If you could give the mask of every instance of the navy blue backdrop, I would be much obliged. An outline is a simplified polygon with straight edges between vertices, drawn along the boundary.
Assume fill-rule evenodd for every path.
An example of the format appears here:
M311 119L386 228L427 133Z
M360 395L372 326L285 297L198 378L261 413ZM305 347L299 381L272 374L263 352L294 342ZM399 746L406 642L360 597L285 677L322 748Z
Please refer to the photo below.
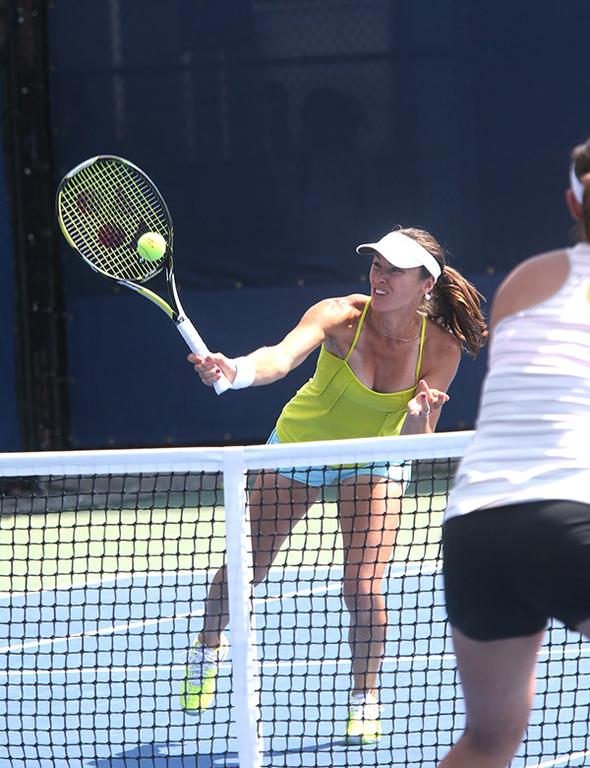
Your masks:
M0 421L0 451L9 451L18 450L21 446L20 435L18 426L15 357L15 282L9 210L7 203L8 198L5 181L4 153L0 137L0 327L3 331L0 335L0 401L3 405Z
M489 296L502 275L523 256L567 243L570 226L563 203L569 149L590 132L590 105L587 99L589 5L586 0L467 3L462 0L347 0L340 3L152 0L59 0L50 11L51 106L54 129L56 179L82 159L100 153L121 154L141 166L159 183L176 223L176 257L183 303L212 348L234 355L278 340L315 299L364 289L365 265L354 252L356 243L376 238L397 224L427 227L452 252L452 262ZM189 444L264 440L283 402L311 372L313 360L275 386L217 396L200 386L186 362L183 342L159 310L90 273L63 245L73 446ZM440 423L442 429L472 427L486 356L463 363Z

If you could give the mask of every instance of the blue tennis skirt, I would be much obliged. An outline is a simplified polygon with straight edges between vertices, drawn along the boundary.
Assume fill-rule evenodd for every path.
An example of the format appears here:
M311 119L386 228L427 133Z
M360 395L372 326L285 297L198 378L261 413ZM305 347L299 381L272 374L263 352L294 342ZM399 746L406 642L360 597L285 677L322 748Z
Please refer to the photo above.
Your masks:
M316 487L341 483L357 476L370 476L376 480L386 480L404 483L408 482L411 476L411 463L397 462L376 462L372 463L352 465L315 466L294 468L284 467L277 468L277 472L281 475L309 486ZM266 444L281 444L274 428Z

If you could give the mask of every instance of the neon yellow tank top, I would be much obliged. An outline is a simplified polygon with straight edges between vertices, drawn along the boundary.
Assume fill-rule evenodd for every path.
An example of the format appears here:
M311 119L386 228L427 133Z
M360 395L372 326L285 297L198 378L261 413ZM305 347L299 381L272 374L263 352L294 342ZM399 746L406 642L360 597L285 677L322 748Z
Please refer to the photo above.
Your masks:
M399 435L405 419L407 403L415 396L416 387L393 393L378 393L368 388L360 382L347 363L358 341L370 302L368 300L360 318L355 336L346 357L342 359L327 351L322 345L314 374L284 407L277 422L276 435L282 443L391 435ZM427 317L422 317L419 352L416 370L416 385L418 381L421 367Z

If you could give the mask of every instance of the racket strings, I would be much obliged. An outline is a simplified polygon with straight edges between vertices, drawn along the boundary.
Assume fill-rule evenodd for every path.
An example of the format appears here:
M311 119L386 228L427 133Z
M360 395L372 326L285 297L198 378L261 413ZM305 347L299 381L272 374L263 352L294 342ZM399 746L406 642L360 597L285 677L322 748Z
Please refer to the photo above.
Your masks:
M140 173L119 159L102 158L75 172L63 185L59 199L60 221L67 237L90 265L95 269L111 277L142 282L156 275L166 262L166 253L161 259L153 261L143 261L137 250L137 241L145 232L159 232L167 242L171 243L171 222L165 206L158 193L149 181Z
M135 176L129 167L118 163L102 163L97 169L101 176L100 182L109 193L103 201L107 216L112 210L117 212L118 218L114 231L103 228L100 232L110 252L106 256L113 255L117 261L117 267L121 267L126 271L130 269L132 276L139 280L154 273L154 265L141 260L136 249L137 239L147 231L168 232L168 224L164 217L158 215L158 208L162 208L150 185L139 175ZM120 221L123 225L124 240L130 244L130 248L119 248L121 237L117 225ZM146 198L149 192L151 200Z
M134 279L143 279L147 277L144 265L140 263L135 248L137 237L142 234L142 230L148 231L145 227L137 226L137 215L133 215L130 209L124 210L114 197L107 199L101 194L98 198L95 193L91 200L92 210L82 210L82 219L74 212L69 223L73 223L76 228L74 239L76 246L91 265L112 276ZM155 272L154 265L149 265L148 274Z

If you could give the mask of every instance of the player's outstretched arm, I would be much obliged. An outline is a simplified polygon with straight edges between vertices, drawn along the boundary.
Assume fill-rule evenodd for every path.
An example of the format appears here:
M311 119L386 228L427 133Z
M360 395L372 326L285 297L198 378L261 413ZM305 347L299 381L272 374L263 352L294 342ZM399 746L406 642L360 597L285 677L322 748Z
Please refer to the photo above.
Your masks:
M231 383L233 389L269 384L282 378L299 365L316 349L323 343L328 333L343 320L346 314L346 308L339 299L326 299L311 307L304 315L298 324L276 345L260 348L244 357L230 358L220 353L212 353L206 356L191 354L187 357L204 384L211 386L224 374Z

